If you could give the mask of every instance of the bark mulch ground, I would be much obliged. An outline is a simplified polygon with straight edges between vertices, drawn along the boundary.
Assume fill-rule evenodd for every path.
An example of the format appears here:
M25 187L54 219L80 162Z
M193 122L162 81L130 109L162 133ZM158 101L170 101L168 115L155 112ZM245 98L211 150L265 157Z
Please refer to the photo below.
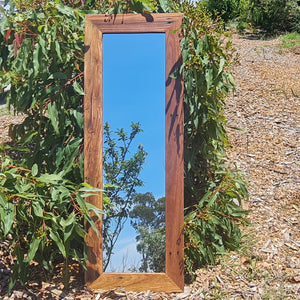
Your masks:
M234 74L236 89L227 99L226 113L228 121L228 132L232 147L228 152L229 164L235 165L248 175L250 200L245 206L253 212L248 216L252 225L244 229L243 247L239 253L232 252L222 257L216 266L211 266L198 270L196 280L191 284L186 286L183 293L177 294L152 293L148 291L141 293L127 293L121 289L109 291L90 291L85 288L75 265L72 285L68 291L63 291L58 278L48 281L44 281L32 282L25 288L16 288L9 297L2 294L3 299L136 299L230 299L234 300L247 299L300 299L300 234L299 230L300 216L300 189L299 145L300 122L299 106L300 98L300 53L296 49L286 50L281 48L281 39L275 39L266 41L250 35L241 36L233 35L233 43L239 55L240 64L235 67ZM5 243L0 243L0 270L0 295L8 275L5 267L11 265L11 258L5 248ZM6 138L8 126L14 117L0 114L0 138ZM229 127L240 127L243 131L234 130Z

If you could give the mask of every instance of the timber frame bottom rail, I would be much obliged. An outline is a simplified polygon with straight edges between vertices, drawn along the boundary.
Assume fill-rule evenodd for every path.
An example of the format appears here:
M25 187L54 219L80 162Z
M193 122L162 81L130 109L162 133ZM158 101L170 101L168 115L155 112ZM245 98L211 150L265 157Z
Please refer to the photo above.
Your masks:
M174 284L173 280L169 278L167 274L163 273L103 273L101 276L88 286L90 288L96 290L96 289L109 290L113 288L121 287L128 291L143 292L141 291L150 290L153 292L161 292L163 291L167 293L176 292L182 292L182 288L178 287ZM148 289L145 288L148 287Z

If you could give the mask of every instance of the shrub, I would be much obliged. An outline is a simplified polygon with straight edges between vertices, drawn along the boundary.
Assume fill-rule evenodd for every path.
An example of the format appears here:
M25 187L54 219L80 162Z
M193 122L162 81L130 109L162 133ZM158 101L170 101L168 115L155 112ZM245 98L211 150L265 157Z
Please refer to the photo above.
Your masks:
M208 10L213 13L214 16L220 15L225 22L237 18L239 25L238 24L239 29L247 28L246 24L251 22L251 25L262 29L268 32L273 33L279 31L300 31L300 10L299 1L293 0L223 0L219 1L215 0L206 0Z
M298 5L296 0L248 0L248 7L250 14L241 14L241 20L246 20L252 23L256 26L266 31L271 33L283 31L296 31L300 32L300 6Z
M246 182L239 173L228 168L225 163L228 141L225 129L224 100L234 83L229 69L234 62L231 45L223 40L223 23L213 22L203 3L192 4L187 2L135 0L131 1L53 1L33 0L29 2L22 1L10 2L10 12L4 12L0 22L0 89L12 84L7 96L8 103L15 111L24 113L26 117L23 123L12 128L11 135L26 151L17 164L13 163L7 155L2 157L1 192L2 214L12 217L14 209L17 214L14 223L1 223L1 233L3 237L11 232L13 238L12 246L17 259L12 284L19 277L24 284L27 278L26 269L32 258L50 270L54 255L62 255L67 269L69 256L65 250L70 249L70 256L84 258L84 251L75 251L83 240L83 220L89 221L86 207L82 200L85 190L80 187L83 177L83 124L82 107L83 93L84 15L88 9L96 9L92 13L169 12L184 12L183 37L181 42L183 65L172 76L183 73L184 83L185 130L185 207L186 265L189 272L205 263L214 263L214 255L226 249L233 249L238 246L240 231L238 224L243 223L246 212L241 209L240 202L247 197ZM47 263L43 259L50 251L54 250ZM76 225L74 229L71 224L73 217Z
M222 19L226 22L236 17L238 13L239 5L240 0L207 0L207 6L208 10L212 13L215 18L217 16L215 15L220 15Z
M64 261L63 282L66 287L69 281L69 265L70 259L76 259L84 264L86 253L84 240L85 236L84 222L88 223L96 232L96 228L90 214L91 210L98 216L103 212L83 200L90 194L96 194L100 191L85 184L77 185L55 174L37 174L38 169L35 163L31 170L18 166L6 155L0 155L0 240L8 239L12 253L16 258L10 284L11 289L18 278L23 285L27 282L29 265L33 259L49 272L53 270L54 262Z
M185 14L185 21L183 26L184 36L181 42L183 62L181 69L184 79L185 136L185 226L185 259L187 270L190 274L195 269L206 264L210 264L215 262L216 255L230 249L237 249L240 239L240 229L238 225L247 223L244 217L247 212L242 209L242 199L247 199L248 195L246 186L247 184L242 174L227 167L225 163L226 157L226 148L229 144L225 129L226 121L224 115L224 101L230 89L234 87L233 80L230 69L234 63L231 42L225 42L222 23L211 21L210 15L201 2L194 6L183 4L183 10Z

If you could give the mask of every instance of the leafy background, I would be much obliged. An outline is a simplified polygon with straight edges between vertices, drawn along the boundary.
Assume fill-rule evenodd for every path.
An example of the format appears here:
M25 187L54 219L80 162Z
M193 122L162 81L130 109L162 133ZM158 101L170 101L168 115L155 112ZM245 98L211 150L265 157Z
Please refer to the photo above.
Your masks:
M10 10L1 12L3 16L0 21L0 86L2 90L10 84L11 88L6 97L9 106L17 113L23 113L26 117L22 123L11 128L10 134L15 143L12 149L5 144L1 153L1 209L5 212L9 208L10 228L1 220L0 235L4 240L10 234L9 244L17 260L12 278L11 288L18 278L24 284L29 276L26 268L32 259L51 271L57 257L50 257L46 264L39 258L46 257L49 250L64 258L66 275L70 258L85 261L85 247L62 245L61 241L84 244L83 231L83 221L89 219L88 210L97 208L88 207L77 212L82 196L71 197L73 193L88 192L80 189L83 179L83 93L84 15L88 13L181 12L185 14L183 28L184 37L181 42L183 65L173 76L182 73L184 80L185 135L185 260L187 272L191 274L195 269L204 264L215 262L216 255L238 247L241 239L240 225L246 223L245 215L248 211L242 210L242 201L248 198L245 177L237 170L232 170L226 166L226 149L229 145L225 129L224 100L234 85L230 70L235 61L231 44L224 34L223 24L218 18L212 21L212 15L203 2L192 4L188 2L166 1L69 1L9 1ZM50 222L59 219L58 223L41 242L37 242L40 226L31 227L31 222L38 222L39 217L45 217L49 213L55 216ZM11 174L16 174L13 186L21 186L24 178L30 177L31 182L25 190L17 191L10 187ZM66 238L61 226L70 226L69 215L74 215L72 221L77 230L68 231L72 237ZM29 218L24 218L16 212L27 208ZM65 194L57 188L58 183L66 187ZM21 236L16 233L21 227L24 231ZM56 201L69 204L55 206ZM114 204L112 197L106 207ZM27 193L32 195L27 204ZM68 285L67 274L64 283ZM49 178L42 182L39 178ZM35 210L36 205L42 208Z

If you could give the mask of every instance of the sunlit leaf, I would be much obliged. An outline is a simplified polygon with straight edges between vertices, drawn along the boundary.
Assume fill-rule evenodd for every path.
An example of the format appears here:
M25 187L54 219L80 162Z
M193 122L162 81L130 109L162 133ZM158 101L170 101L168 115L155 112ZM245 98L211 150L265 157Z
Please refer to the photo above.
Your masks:
M36 253L41 242L41 238L38 238L34 236L33 237L30 243L30 247L28 252L28 256L26 257L26 261L30 263L33 260Z

